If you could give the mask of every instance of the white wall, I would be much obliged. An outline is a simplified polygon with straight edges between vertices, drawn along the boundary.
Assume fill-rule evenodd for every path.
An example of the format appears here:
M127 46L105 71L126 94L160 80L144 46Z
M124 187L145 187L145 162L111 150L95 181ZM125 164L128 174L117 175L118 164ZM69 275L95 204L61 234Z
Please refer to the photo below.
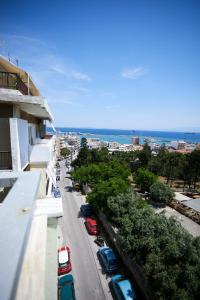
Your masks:
M10 125L11 145L12 161L13 171L20 171L25 167L29 160L29 153L28 132L28 125L27 121L17 118L10 118Z
M20 152L21 168L23 169L29 161L29 147L28 130L28 125L27 121L21 119L17 119L18 126L18 130L19 142Z
M29 130L28 128L29 132L29 142L31 146L33 143L33 146L36 142L36 137L37 139L36 134L36 124L29 123L28 126Z

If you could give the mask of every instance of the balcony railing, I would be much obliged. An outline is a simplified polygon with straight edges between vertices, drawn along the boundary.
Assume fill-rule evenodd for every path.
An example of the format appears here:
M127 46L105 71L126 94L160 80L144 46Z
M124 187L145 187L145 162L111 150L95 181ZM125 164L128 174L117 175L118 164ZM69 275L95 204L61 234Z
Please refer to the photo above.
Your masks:
M12 169L12 165L11 152L9 151L0 151L0 170L5 170Z
M28 95L28 89L27 87L21 79L18 74L14 73L0 71L0 88L12 89L19 90L22 94L27 95Z

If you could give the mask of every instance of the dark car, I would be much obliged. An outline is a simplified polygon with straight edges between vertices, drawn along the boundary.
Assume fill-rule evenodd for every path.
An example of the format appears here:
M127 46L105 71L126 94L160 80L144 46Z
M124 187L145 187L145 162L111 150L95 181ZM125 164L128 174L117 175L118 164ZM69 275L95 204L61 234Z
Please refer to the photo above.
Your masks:
M56 175L60 175L60 171L61 173L60 169L57 169L56 171Z
M124 277L124 276L120 274L116 274L118 275L112 276L110 284L111 287L114 295L114 299L119 300L136 300L136 294L134 290L132 285L129 280Z
M74 284L74 280L72 275L70 274L63 276L59 278L58 283L58 300L76 300L75 293Z
M91 205L87 204L83 204L82 206L81 204L80 210L84 218L85 217L91 217L93 213L93 211Z
M108 247L100 247L97 253L98 257L103 269L106 273L112 273L118 270L119 268L119 261L116 255L112 249Z
M78 191L80 190L80 183L78 182L73 182L73 188Z
M104 238L100 235L98 235L94 241L98 246L103 247L104 245Z
M73 191L73 187L72 186L68 186L68 192L72 192Z
M54 187L53 193L55 198L60 198L61 197L61 193L58 187L56 187L55 189Z

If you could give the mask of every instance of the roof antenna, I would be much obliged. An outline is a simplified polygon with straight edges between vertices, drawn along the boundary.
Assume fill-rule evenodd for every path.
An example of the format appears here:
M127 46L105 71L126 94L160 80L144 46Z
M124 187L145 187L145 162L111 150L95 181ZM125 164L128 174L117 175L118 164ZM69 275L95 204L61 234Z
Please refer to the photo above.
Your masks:
M10 52L8 50L8 54L7 52L9 63L11 61L10 56Z

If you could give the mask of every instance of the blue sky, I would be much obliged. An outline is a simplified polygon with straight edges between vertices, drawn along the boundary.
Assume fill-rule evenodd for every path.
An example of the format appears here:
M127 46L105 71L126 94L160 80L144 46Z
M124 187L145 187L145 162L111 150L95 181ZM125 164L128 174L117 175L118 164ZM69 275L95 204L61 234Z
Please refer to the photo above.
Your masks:
M48 101L55 118L54 126L76 127L167 130L168 129L191 129L199 127L200 97L200 1L196 0L105 0L25 1L3 1L1 5L0 34L0 53L6 56L9 51L12 61L18 58L20 66L29 72L43 95Z

